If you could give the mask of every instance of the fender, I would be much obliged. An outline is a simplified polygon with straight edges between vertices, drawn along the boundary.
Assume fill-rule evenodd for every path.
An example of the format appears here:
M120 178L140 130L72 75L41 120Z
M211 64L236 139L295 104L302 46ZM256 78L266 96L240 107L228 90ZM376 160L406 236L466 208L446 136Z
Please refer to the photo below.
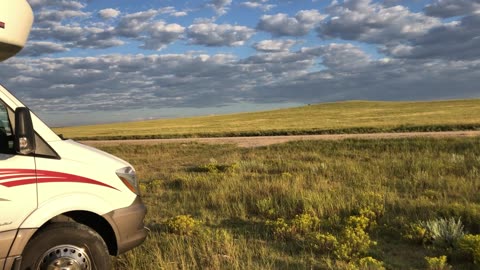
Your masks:
M41 205L32 213L28 216L20 226L19 229L39 228L48 221L53 218L64 213L72 211L86 211L94 213L101 216L115 209L116 208L100 197L86 193L72 193L66 194L52 198Z

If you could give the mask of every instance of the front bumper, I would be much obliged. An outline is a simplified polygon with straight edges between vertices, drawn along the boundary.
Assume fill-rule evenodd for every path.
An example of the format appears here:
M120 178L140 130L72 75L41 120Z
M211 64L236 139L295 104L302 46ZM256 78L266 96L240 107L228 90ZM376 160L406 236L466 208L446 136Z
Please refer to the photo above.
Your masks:
M115 210L102 216L112 225L117 241L117 255L121 254L143 243L147 236L147 229L146 229L143 221L147 210L140 197L137 197L133 203L128 207Z

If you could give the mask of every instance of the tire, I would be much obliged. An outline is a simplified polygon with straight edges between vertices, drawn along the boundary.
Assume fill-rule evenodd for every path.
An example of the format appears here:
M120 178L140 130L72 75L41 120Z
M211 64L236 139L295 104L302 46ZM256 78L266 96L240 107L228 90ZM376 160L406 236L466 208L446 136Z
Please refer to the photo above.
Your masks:
M111 269L111 262L107 247L105 243L98 233L89 227L78 223L70 222L53 223L40 230L36 234L29 242L25 248L22 257L21 270L44 270L49 269L88 270L107 270Z

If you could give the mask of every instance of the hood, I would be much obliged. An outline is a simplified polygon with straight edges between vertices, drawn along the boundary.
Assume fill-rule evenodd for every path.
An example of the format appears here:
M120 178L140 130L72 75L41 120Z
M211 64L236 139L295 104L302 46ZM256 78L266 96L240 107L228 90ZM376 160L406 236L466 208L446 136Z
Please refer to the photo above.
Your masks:
M129 166L133 168L133 166L127 162L117 157L105 152L95 148L76 142L72 140L66 140L62 141L51 142L50 144L60 156L63 159L73 161L79 163L85 164L96 167L111 168L115 170L121 168Z

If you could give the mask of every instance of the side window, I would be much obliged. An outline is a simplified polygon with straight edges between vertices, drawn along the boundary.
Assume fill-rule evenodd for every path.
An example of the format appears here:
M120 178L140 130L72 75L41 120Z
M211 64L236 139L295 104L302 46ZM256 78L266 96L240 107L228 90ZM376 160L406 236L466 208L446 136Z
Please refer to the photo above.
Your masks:
M14 153L13 139L11 126L8 113L6 106L2 103L0 103L0 153L6 154L10 154Z

